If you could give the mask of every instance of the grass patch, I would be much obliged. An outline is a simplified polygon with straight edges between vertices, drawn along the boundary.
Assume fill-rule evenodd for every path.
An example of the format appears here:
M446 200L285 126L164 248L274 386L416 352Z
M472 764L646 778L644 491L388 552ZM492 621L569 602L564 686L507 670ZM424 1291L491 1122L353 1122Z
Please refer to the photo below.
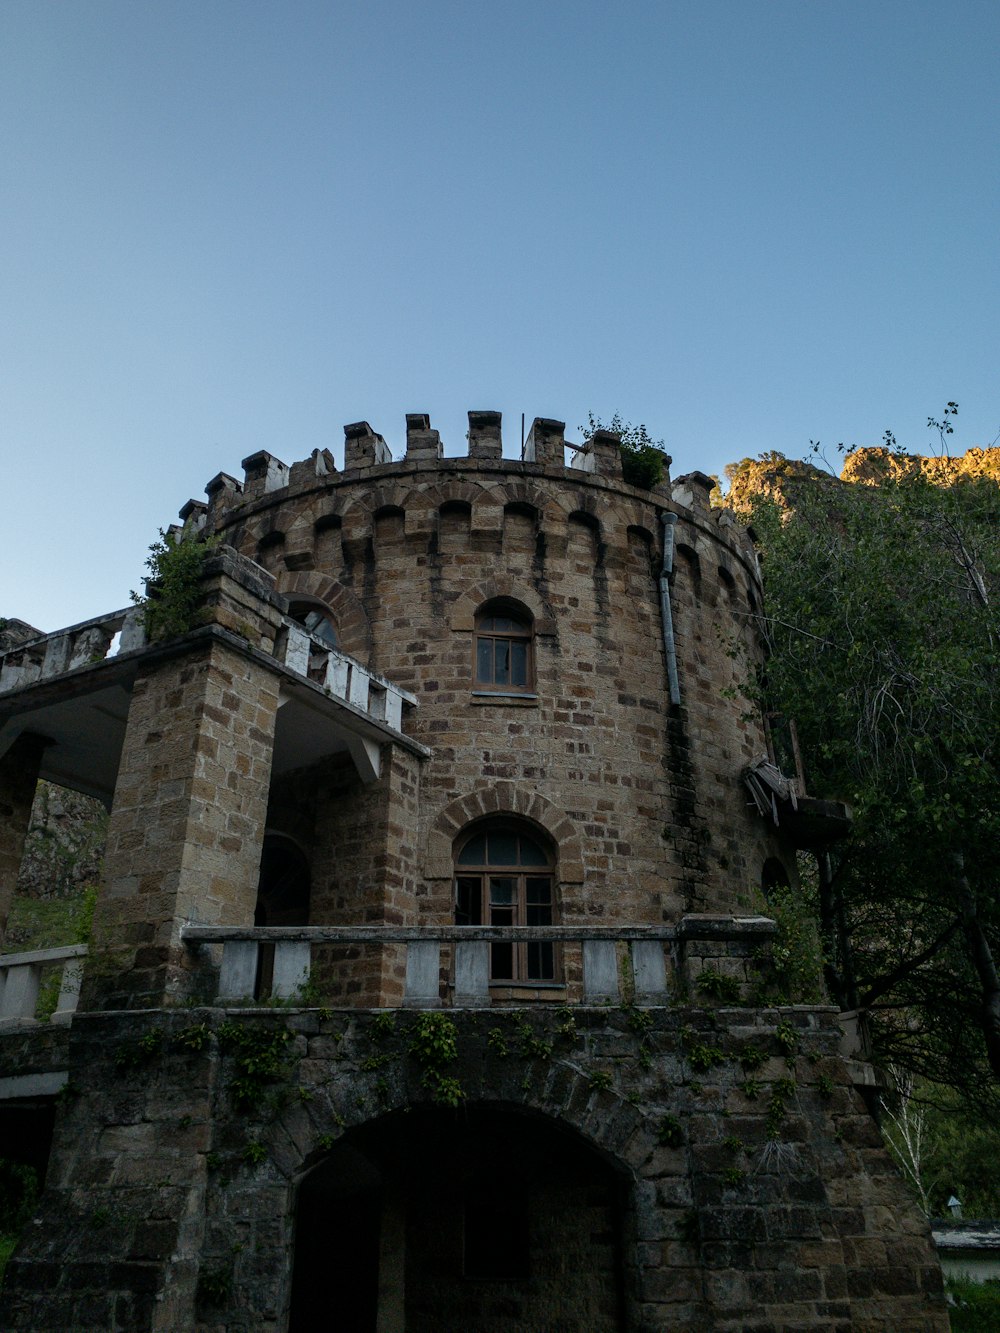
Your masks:
M4 952L26 952L86 942L89 938L96 891L96 887L90 885L71 897L55 899L39 899L15 896L11 909Z

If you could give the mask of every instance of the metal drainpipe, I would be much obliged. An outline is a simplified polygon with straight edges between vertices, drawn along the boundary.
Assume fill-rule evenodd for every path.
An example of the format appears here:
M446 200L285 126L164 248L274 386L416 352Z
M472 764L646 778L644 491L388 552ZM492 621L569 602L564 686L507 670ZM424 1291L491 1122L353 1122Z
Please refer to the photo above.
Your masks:
M670 577L673 571L674 537L674 529L677 522L677 514L670 512L665 512L660 516L663 527L663 545L662 566L659 582L660 602L670 701L671 705L680 705L680 696L670 594Z

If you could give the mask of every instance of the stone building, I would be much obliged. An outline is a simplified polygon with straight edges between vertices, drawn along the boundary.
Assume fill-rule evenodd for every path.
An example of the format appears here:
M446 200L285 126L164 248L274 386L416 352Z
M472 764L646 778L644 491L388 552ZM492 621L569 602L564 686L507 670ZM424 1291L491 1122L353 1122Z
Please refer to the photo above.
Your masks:
M53 1127L45 1192L10 1264L0 1303L0 1326L10 1330L474 1330L478 1333L690 1329L947 1329L930 1232L893 1171L840 1053L843 1033L832 1008L763 1002L773 924L754 895L764 884L795 881L795 850L836 837L845 812L778 782L763 817L745 782L769 743L743 692L761 597L755 557L743 530L708 504L709 479L698 473L645 490L624 481L618 437L600 431L568 460L562 422L536 419L518 461L502 457L499 413L470 412L467 457L446 457L426 415L408 416L402 461L365 422L346 427L344 470L323 450L289 467L265 452L246 459L243 482L221 473L181 511L184 538L209 538L190 629L149 643L139 609L9 644L0 662L0 918L6 917L37 777L102 798L110 812L104 876L89 944L0 962L0 1119L6 1144ZM62 967L62 990L50 1023L34 1018L39 977Z

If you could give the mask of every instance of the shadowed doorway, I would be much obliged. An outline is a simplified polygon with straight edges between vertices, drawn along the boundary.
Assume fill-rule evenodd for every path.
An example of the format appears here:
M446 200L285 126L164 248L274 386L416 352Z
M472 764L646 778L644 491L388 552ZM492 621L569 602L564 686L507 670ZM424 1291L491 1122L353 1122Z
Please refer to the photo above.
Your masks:
M576 1135L543 1118L515 1111L475 1107L457 1111L422 1108L389 1116L346 1135L301 1184L298 1197L290 1333L511 1333L618 1333L623 1327L622 1230L627 1194L623 1176Z

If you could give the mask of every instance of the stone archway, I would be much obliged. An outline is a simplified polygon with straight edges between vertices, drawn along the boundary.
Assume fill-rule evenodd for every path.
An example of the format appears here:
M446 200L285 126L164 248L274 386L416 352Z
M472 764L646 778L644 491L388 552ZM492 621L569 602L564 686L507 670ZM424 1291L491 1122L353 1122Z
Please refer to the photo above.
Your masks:
M360 1333L434 1333L442 1329L476 1329L478 1333L506 1333L511 1329L587 1328L590 1333L617 1333L624 1328L623 1217L629 1202L625 1177L580 1136L548 1118L509 1107L472 1105L461 1114L428 1105L385 1116L348 1133L298 1187L296 1245L289 1333L336 1326Z
M558 876L561 884L580 884L584 877L582 847L576 827L563 810L527 784L502 780L482 783L471 792L452 801L440 811L429 830L424 871L425 879L450 879L453 872L452 849L455 836L468 825L486 817L507 815L535 824L548 835L558 852Z

